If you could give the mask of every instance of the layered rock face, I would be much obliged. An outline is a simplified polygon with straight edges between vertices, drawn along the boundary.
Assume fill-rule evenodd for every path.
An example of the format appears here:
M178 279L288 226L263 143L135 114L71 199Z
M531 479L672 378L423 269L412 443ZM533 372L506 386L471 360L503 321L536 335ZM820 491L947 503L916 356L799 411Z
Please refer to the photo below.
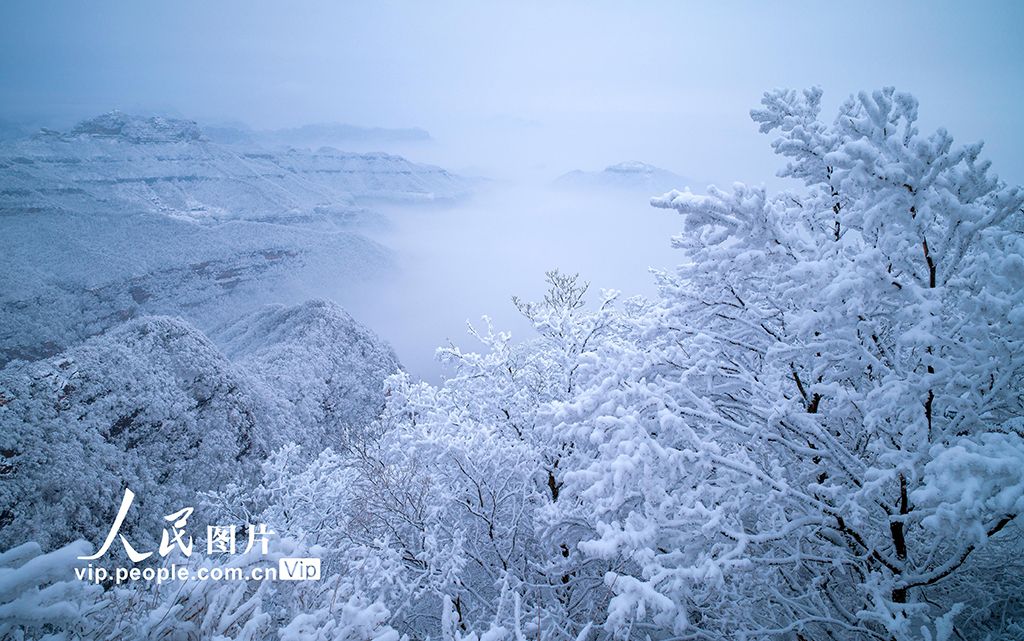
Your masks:
M472 187L472 182L438 167L411 162L401 157L384 153L353 153L325 147L315 151L225 145L209 141L194 122L161 118L140 118L114 112L81 123L65 134L46 130L30 139L6 143L0 149L0 213L9 214L23 211L72 210L114 208L153 212L200 222L221 222L234 219L269 220L299 212L310 213L326 205L359 209L358 205L380 201L428 201L454 199L466 195Z

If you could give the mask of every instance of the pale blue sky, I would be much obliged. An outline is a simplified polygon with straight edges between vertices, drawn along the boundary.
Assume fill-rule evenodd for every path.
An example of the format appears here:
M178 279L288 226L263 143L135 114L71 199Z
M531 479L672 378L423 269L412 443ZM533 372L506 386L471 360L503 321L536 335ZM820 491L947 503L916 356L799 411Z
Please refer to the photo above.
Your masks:
M4 2L0 7L0 118L61 124L115 107L135 112L158 111L204 120L238 120L265 127L332 121L369 125L426 127L440 143L425 159L490 169L517 163L551 173L579 166L593 168L635 157L699 179L760 181L778 165L746 114L766 88L822 85L830 108L852 91L892 84L920 97L923 128L944 125L962 142L984 138L997 172L1012 181L1024 182L1024 127L1020 116L1024 92L1024 2L694 3L644 2L499 3L167 2L136 2Z

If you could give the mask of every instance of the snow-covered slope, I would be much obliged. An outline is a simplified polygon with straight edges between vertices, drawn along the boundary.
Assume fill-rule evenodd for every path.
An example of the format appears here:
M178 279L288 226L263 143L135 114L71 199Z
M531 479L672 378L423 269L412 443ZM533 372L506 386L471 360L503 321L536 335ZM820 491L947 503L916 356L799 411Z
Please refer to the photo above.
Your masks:
M230 358L259 380L289 405L289 413L302 425L302 432L291 439L302 444L337 447L351 430L361 428L377 416L383 401L384 379L399 370L399 363L393 351L372 332L359 324L337 304L322 300L314 300L298 306L271 305L216 329L211 335Z
M296 300L307 282L361 283L387 272L391 263L389 251L359 234L343 230L324 230L301 226L237 221L213 226L199 225L151 213L91 213L48 211L0 218L0 273L4 274L5 286L0 292L0 365L14 358L29 359L45 357L125 320L147 314L178 314L206 329L268 302Z
M390 348L334 304L316 301L295 307L274 306L238 320L220 332L224 352L192 325L172 317L148 317L132 320L49 359L29 363L17 362L0 371L0 470L0 549L34 538L47 548L82 537L101 542L114 516L125 485L137 493L146 506L129 523L128 534L137 547L152 547L163 526L155 519L185 506L197 506L197 492L223 489L231 482L245 482L271 450L292 440L314 451L343 443L348 433L374 418L383 404L383 380L399 366Z
M199 331L176 318L151 317L131 322L81 344L56 357L32 363L15 363L1 371L0 444L6 474L0 488L0 548L35 539L47 547L83 537L93 542L103 541L126 486L138 494L146 509L133 511L127 532L135 547L152 549L161 530L160 517L185 506L196 506L196 492L216 488L246 477L271 448L269 426L279 422L280 410Z
M652 193L683 188L688 182L687 178L661 168L638 161L628 161L609 166L600 171L588 171L576 170L562 175L554 182L557 187L579 189L604 188L626 190L642 190Z

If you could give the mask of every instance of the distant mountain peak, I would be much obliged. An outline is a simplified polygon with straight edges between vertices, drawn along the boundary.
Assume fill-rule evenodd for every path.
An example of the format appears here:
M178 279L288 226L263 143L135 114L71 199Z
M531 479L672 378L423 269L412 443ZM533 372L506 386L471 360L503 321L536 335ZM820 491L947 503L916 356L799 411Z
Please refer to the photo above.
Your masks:
M672 172L641 161L631 160L611 165L600 171L589 171L575 170L561 176L554 182L558 187L579 188L607 188L631 190L664 191L681 188L687 184L688 179Z
M638 174L659 172L666 171L655 166L639 161L625 161L609 166L604 169L605 172L612 172Z
M118 139L135 144L148 143L188 142L200 140L204 137L197 123L190 120L167 118L158 116L148 117L134 116L117 110L113 110L93 118L81 121L70 132L70 137L96 137Z

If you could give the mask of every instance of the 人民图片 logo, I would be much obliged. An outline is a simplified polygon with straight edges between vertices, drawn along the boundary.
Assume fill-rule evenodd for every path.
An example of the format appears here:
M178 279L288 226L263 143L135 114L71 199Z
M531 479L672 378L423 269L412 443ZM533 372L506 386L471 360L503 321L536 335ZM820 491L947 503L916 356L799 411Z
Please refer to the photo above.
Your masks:
M79 560L95 560L104 556L118 537L132 563L138 563L152 556L153 552L138 552L120 530L136 496L131 490L126 488L118 511L111 528L100 549L92 555L78 557ZM194 508L186 507L164 517L170 524L170 532L164 527L158 551L160 556L165 557L177 547L186 557L190 557L193 550L193 540L191 535L187 535L184 529ZM235 554L237 526L233 525L209 525L207 529L207 554ZM261 522L259 525L246 524L247 535L247 544L242 553L248 553L258 541L263 555L267 554L269 537L275 533Z

